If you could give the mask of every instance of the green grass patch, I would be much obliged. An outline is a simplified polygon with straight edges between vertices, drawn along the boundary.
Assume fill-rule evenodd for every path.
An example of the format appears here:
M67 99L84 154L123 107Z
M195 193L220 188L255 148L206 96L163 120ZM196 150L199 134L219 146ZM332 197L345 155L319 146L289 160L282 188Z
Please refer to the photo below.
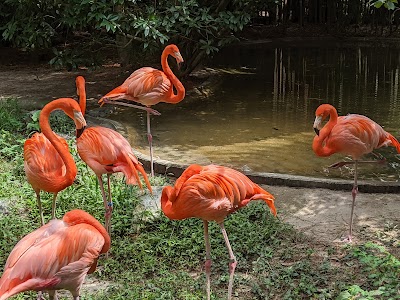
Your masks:
M291 226L272 216L264 203L254 202L226 219L225 226L238 262L235 278L234 291L237 299L398 299L399 285L399 260L393 256L383 247L370 243L363 245L347 246L319 243L301 234ZM125 185L124 178L115 174L112 178L114 209L112 220L112 246L109 258L101 257L98 269L90 278L96 281L98 289L83 290L81 299L204 299L206 294L204 267L205 252L202 221L197 219L171 221L161 213L153 214L143 209L140 199L142 192L139 188ZM0 117L20 129L15 131L3 126L0 136L0 242L0 273L9 253L19 239L40 226L35 194L24 176L22 150L23 142L34 127L34 114L21 111L16 102L8 101L0 104ZM74 208L81 208L94 215L100 222L104 222L104 210L101 195L95 175L77 156L73 137L69 142L78 167L78 176L73 185L60 193L57 202L57 216L61 217L66 212ZM210 223L212 266L212 299L226 299L228 279L228 255L218 224ZM42 193L45 218L50 217L52 195ZM55 129L74 131L74 125L58 120ZM151 179L152 184L163 185L170 180L162 175ZM36 294L31 292L18 295L13 299L32 299ZM70 294L62 294L60 299L70 299ZM7 114L4 110L13 111Z

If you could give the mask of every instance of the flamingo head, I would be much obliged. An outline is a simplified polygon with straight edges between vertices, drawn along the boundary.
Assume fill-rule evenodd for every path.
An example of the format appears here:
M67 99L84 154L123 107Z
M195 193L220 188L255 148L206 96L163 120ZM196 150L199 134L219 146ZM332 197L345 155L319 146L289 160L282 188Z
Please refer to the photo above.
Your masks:
M184 62L184 60L177 46L173 44L171 44L167 46L164 51L167 50L169 55L170 55L175 58L179 69L180 65L180 64Z
M332 105L328 104L321 104L317 109L315 113L315 119L313 127L317 135L319 135L320 131L323 126L322 127L322 122L329 116L330 116L332 110L336 110Z

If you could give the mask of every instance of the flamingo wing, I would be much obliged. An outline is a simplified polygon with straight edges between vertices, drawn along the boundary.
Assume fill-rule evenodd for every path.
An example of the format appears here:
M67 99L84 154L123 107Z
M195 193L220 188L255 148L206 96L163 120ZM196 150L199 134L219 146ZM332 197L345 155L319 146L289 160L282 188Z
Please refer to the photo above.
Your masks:
M28 181L34 188L36 190L44 190L50 192L58 192L57 181L55 179L65 175L66 171L65 165L57 151L47 138L41 133L35 133L32 137L26 140L24 146L24 166ZM64 145L66 149L69 149L66 140L58 136L57 137L60 142Z
M130 75L120 87L126 88L128 94L131 96L136 98L138 102L148 106L153 105L163 100L164 96L171 88L171 83L165 73L159 70L149 67L144 67L137 70Z
M124 173L127 179L128 184L137 184L141 187L138 171L142 174L150 191L151 191L151 186L143 167L134 154L129 143L120 133L105 127L92 127L85 130L83 134L77 140L77 146L79 154L82 159L98 176L102 174L120 172Z
M134 72L125 80L123 84L115 88L100 99L99 103L102 103L104 98L108 98L110 100L122 100L122 99L134 101L142 104L148 106L156 104L163 100L171 94L172 88L171 82L164 72L150 67L143 67Z
M235 170L220 166L212 165L204 167L193 165L187 169L177 181L174 192L169 188L165 189L164 197L168 195L171 200L168 209L173 210L173 214L169 215L174 219L180 219L192 217L198 217L208 221L213 220L220 222L229 214L246 205L251 200L264 200L275 215L276 211L274 204L274 197L253 182L243 174ZM168 212L164 211L168 215Z
M103 235L96 229L92 226L84 223L71 226L60 220L52 220L52 221L24 237L14 248L8 258L5 266L3 275L0 280L0 299L5 299L20 292L30 290L57 289L63 288L73 291L79 290L86 274L92 266L96 262L105 242Z
M372 152L374 149L379 148L390 143L389 134L378 124L369 118L362 115L351 114L349 115L339 117L337 123L333 128L330 135L326 141L326 146L334 149L339 152L350 155L355 159L357 159L363 155Z

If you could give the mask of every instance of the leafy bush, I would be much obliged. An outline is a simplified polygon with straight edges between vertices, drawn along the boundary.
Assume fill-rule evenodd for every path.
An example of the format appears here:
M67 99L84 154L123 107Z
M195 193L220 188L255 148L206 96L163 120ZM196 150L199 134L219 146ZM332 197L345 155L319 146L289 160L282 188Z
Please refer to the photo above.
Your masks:
M123 43L119 47L125 48L126 52L131 52L131 45L136 46L137 50L159 50L164 44L172 42L177 43L188 61L186 65L189 71L193 69L205 55L209 55L235 40L234 33L241 30L250 20L251 12L254 8L254 4L248 5L252 1L240 0L236 1L224 0L219 1L199 0L134 1L128 0L97 1L91 0L45 1L7 0L0 4L1 17L0 30L3 40L8 42L17 47L28 49L44 48L48 49L54 46L61 48L54 50L55 56L51 61L53 65L73 68L80 64L88 62L81 58L90 56L99 49L115 43L118 36L124 37Z

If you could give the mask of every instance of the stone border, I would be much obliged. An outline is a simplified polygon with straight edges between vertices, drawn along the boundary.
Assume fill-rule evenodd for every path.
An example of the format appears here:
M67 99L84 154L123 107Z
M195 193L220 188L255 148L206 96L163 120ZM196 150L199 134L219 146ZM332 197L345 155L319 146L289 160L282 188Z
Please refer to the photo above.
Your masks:
M258 172L242 172L245 174L253 181L258 184L308 188L321 188L335 190L342 190L351 191L353 184L353 180L346 180L308 177L306 176ZM366 193L400 193L400 183L394 182L386 182L362 181L359 181L359 191ZM159 159L154 159L154 169L155 173L177 177L179 177L188 166L189 165L175 163L170 161ZM134 153L143 164L143 165L146 170L150 170L150 158L142 153L133 150Z

